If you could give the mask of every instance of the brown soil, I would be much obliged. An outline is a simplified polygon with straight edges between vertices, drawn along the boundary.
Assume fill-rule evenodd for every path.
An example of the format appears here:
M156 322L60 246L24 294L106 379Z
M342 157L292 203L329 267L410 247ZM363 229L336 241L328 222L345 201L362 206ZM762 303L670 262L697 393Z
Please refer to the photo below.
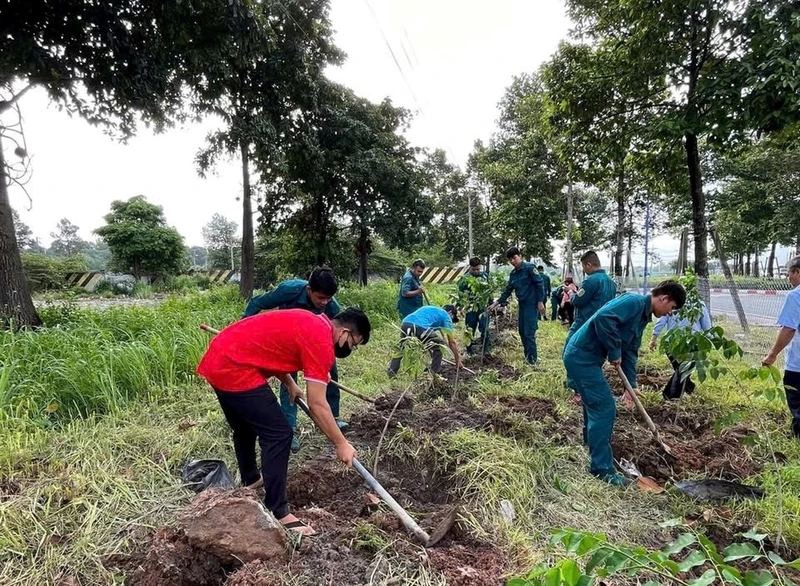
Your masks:
M128 561L129 567L136 567L127 584L129 586L218 586L223 583L225 576L225 569L217 558L191 547L182 533L178 530L168 527L157 530L152 537L148 551L137 559L132 558Z
M484 357L482 361L480 356L467 357L464 363L467 367L477 372L490 371L496 371L499 379L518 379L519 373L516 368L505 363L502 359L495 355L492 355L488 357Z
M543 420L548 417L554 419L558 418L553 401L535 397L502 397L497 401L513 412L522 412L536 420Z
M392 437L401 426L432 434L437 434L464 428L473 429L487 429L489 424L489 417L482 412L474 409L468 404L460 401L450 402L444 406L439 406L428 403L415 404L407 393L395 411L389 423L384 441ZM347 436L352 440L362 440L372 446L376 445L392 409L400 396L399 392L385 395L371 410L358 414L351 418L351 430Z
M383 574L413 576L422 561L433 571L441 572L451 584L470 586L500 584L509 564L507 557L491 544L475 540L466 529L457 525L434 547L423 553L420 545L385 504L374 506L371 490L355 471L347 469L336 461L329 446L319 455L290 470L287 489L293 512L317 531L316 536L302 539L288 562L278 559L262 560L234 568L225 568L212 556L192 550L181 534L171 529L161 529L155 535L147 552L131 580L133 586L187 586L191 584L215 586L273 586L281 583L281 575L291 574L307 583L355 586L367 583ZM450 509L455 500L455 488L446 471L437 469L431 462L395 459L382 455L377 480L417 521L430 534ZM409 395L399 402L384 442L399 430L398 424L432 434L465 427L482 428L488 426L488 416L464 403L456 402L440 408L429 404L416 405ZM393 393L377 399L373 409L351 419L351 431L347 437L362 454L375 447L386 420L401 393ZM363 464L371 469L372 461ZM392 545L384 550L381 544Z
M650 410L649 414L658 428L664 443L672 449L672 455L666 453L653 441L650 433L638 419L638 414L631 410L620 409L612 438L612 446L615 458L625 458L635 463L643 475L649 476L659 481L676 480L698 475L736 481L759 471L761 466L753 460L745 447L738 439L743 433L727 431L716 437L713 426L713 418L701 412L681 411L679 418L675 423L676 406L672 404L661 404L658 408Z

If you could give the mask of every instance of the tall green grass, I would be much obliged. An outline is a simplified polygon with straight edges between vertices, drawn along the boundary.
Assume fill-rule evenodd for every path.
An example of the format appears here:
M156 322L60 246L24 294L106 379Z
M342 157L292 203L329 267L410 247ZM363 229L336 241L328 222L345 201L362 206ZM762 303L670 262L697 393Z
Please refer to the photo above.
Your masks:
M79 309L69 303L43 309L41 314L46 326L37 331L0 332L0 408L22 409L30 415L51 419L117 411L136 399L149 399L169 388L192 380L197 363L208 344L208 335L197 328L200 323L207 322L217 327L225 326L240 315L242 305L235 288L230 287L168 300L158 306L114 308L103 311Z

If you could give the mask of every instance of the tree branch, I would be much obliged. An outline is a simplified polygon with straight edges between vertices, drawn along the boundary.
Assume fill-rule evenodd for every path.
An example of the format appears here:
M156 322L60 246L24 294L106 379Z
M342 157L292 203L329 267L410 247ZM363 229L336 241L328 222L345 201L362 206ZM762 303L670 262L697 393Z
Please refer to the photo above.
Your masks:
M0 102L0 115L9 109L25 95L33 86L33 84L29 84L9 100L3 101Z

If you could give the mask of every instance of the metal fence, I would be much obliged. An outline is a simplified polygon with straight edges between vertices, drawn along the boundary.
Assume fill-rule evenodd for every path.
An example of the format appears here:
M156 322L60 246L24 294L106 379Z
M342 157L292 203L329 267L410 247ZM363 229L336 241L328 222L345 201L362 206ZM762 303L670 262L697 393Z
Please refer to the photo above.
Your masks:
M778 332L776 322L788 293L793 288L786 277L771 279L767 278L735 277L732 283L721 277L712 277L707 280L701 280L698 284L701 291L706 290L710 301L710 311L714 324L723 326L728 336L736 341L743 348L747 362L757 365L772 347ZM632 291L643 292L644 283L642 278L623 278L619 283L621 289ZM650 289L666 277L650 277L646 289ZM778 366L783 367L784 355L778 358Z

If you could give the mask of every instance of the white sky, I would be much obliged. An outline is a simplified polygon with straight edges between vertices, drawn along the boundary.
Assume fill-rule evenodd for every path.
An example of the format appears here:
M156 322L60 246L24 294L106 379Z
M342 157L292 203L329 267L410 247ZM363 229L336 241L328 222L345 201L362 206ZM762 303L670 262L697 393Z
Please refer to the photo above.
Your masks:
M444 149L463 167L476 139L487 140L494 129L498 103L514 75L535 70L556 50L558 42L566 37L570 25L560 0L332 0L331 16L338 46L349 55L343 67L329 70L330 77L353 88L359 94L376 102L388 96L396 103L418 113L407 135L414 145ZM79 225L82 238L93 239L92 230L102 225L111 201L144 194L150 202L163 206L167 221L179 230L188 245L202 245L201 227L217 212L241 224L241 208L236 199L241 190L241 172L236 161L221 162L215 175L203 180L197 174L193 159L207 132L215 126L210 122L182 127L157 136L144 128L126 146L113 141L100 130L49 105L43 90L30 91L21 101L29 153L33 156L33 175L27 187L33 199L33 208L27 212L28 201L20 189L12 186L10 201L45 246L62 216ZM653 245L666 261L677 257L677 243L667 235L656 238ZM403 70L401 75L386 44L388 40Z

